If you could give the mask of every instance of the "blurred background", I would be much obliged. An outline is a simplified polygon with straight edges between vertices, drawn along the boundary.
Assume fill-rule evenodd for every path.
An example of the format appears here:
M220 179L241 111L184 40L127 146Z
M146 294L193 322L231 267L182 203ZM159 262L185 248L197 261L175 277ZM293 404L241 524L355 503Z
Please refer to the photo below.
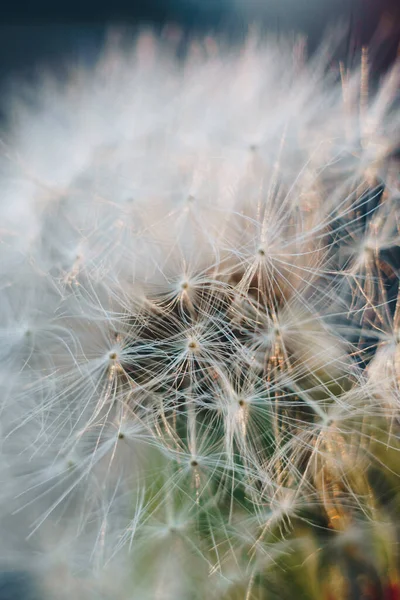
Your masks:
M347 45L344 51L350 56L363 44L372 44L376 69L385 69L394 58L400 37L400 0L91 0L60 2L52 0L3 0L0 12L0 85L9 77L17 73L27 75L40 64L58 65L63 60L69 60L74 56L90 60L95 56L102 44L109 23L128 25L150 24L156 28L161 28L167 23L179 24L188 34L217 31L226 33L233 39L242 37L251 23L255 23L267 29L284 34L291 31L302 32L307 36L309 49L314 49L322 38L326 29L336 24L346 32Z

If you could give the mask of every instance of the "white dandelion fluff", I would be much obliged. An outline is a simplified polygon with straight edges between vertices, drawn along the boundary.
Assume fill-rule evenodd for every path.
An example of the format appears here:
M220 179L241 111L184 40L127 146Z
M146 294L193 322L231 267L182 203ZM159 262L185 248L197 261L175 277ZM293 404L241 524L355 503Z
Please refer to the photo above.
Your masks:
M380 82L377 93L368 95L368 57L364 50L359 73L330 70L324 52L301 64L291 44L250 37L241 49L221 49L209 40L193 42L179 61L171 38L155 39L146 31L133 43L111 42L94 68L73 67L61 83L48 77L13 94L9 123L1 144L1 251L0 380L1 384L0 557L12 566L23 564L37 575L45 598L198 599L266 598L277 565L298 548L308 548L307 537L293 535L298 524L340 530L375 517L367 465L383 463L376 445L397 450L399 397L398 306L399 199L398 168L395 157L400 133L397 66Z

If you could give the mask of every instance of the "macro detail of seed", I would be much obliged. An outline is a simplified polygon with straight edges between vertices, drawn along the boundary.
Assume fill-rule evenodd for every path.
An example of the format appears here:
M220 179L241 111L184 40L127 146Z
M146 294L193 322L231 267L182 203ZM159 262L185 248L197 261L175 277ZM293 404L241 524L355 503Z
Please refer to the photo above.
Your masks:
M372 92L369 88L368 53L365 48L353 73L322 51L299 68L297 44L250 35L239 50L206 40L193 41L178 59L176 41L144 33L133 40L111 41L94 67L73 66L62 83L50 76L13 92L9 129L0 144L1 201L0 374L0 549L8 570L24 566L38 580L43 600L189 600L290 600L346 600L395 598L399 579L400 371L399 329L400 219L398 66L389 71Z

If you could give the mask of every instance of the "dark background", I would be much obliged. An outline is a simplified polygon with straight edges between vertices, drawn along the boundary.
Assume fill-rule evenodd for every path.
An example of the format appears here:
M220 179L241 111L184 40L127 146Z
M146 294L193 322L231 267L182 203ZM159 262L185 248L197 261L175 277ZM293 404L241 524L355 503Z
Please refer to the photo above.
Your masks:
M376 61L376 69L384 69L393 60L400 35L400 0L80 0L4 0L0 9L0 84L15 73L28 74L37 64L59 64L62 58L67 59L75 55L89 57L95 56L102 43L108 24L138 24L145 23L160 27L167 22L177 24L190 33L217 30L229 33L233 38L242 36L250 23L255 22L277 32L300 31L307 35L309 48L316 48L326 28L338 22L343 30L348 29L348 42L346 50L351 56L363 44L371 43Z
M275 32L297 31L307 35L310 50L315 49L322 39L325 30L337 22L345 33L345 60L357 55L364 44L370 44L375 74L379 75L394 61L400 37L400 0L115 0L34 0L16 1L4 0L0 9L0 88L16 75L29 76L41 65L49 65L56 69L64 61L76 58L90 60L95 57L102 45L109 24L133 25L150 24L159 29L166 23L174 23L183 28L188 34L217 31L229 34L233 40L242 38L249 24L255 22ZM24 573L0 572L0 600L39 600L34 589L34 582Z

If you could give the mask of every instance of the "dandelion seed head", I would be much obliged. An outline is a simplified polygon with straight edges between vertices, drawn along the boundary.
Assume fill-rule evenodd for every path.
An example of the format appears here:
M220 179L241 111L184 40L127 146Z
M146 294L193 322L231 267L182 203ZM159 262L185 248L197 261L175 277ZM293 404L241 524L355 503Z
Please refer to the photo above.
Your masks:
M190 43L183 60L176 57L177 35L156 38L145 32L134 42L111 41L93 68L75 66L61 83L46 77L13 99L13 121L0 155L1 202L0 429L0 522L20 518L10 553L42 576L46 597L119 598L224 598L262 596L273 568L291 552L301 552L311 541L298 531L357 530L356 524L374 521L372 469L382 467L381 446L395 453L398 441L399 380L398 265L399 229L396 148L400 123L394 90L395 69L368 98L365 52L360 73L341 72L342 81L328 70L323 51L308 64L297 45L249 36L239 52L208 39ZM34 552L23 550L26 537Z

